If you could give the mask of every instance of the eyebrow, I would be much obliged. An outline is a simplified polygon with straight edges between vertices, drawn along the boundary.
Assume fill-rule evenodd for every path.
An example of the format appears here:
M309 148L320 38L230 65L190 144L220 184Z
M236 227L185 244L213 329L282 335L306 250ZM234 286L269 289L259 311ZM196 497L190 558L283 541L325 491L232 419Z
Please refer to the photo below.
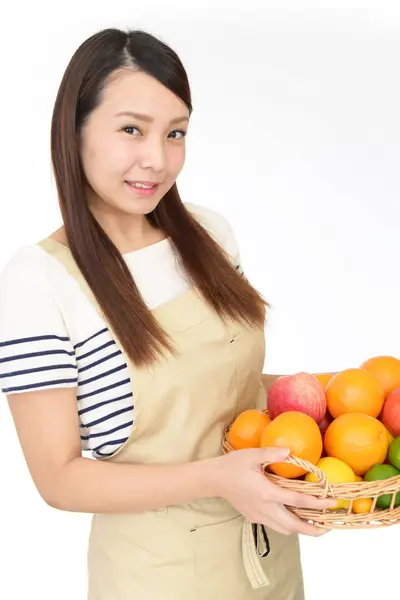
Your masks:
M115 117L125 116L127 117L131 117L135 119L150 123L154 122L153 118L147 115L130 111L123 111L116 114ZM182 117L177 117L171 120L169 124L174 124L179 123L185 121L189 122L189 118L186 116L180 116Z

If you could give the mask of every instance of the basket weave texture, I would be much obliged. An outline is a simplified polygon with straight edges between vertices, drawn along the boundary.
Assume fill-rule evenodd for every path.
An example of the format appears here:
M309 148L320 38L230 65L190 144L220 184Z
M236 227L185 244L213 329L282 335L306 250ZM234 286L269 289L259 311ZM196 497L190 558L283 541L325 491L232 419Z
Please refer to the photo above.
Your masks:
M388 526L400 523L400 506L394 507L396 496L400 491L400 475L384 480L371 482L359 481L352 483L346 483L332 484L328 483L325 473L309 462L290 455L284 462L298 466L317 476L318 482L309 482L302 479L289 479L274 474L268 471L268 464L262 465L264 475L276 484L288 489L321 498L330 498L350 500L349 508L345 509L320 511L313 509L308 509L288 506L287 508L297 516L306 521L311 522L320 527L330 529L361 529ZM374 501L368 513L357 514L353 512L353 501L360 498L369 498ZM387 510L376 507L376 501L382 494L390 494L391 498L390 506ZM229 427L225 432L222 444L222 449L225 454L235 451L230 445L228 439Z

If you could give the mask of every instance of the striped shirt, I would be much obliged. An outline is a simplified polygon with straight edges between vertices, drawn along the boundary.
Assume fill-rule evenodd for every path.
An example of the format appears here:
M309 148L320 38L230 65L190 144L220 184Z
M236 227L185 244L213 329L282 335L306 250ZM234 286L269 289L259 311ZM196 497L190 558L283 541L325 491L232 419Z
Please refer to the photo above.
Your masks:
M111 455L128 439L135 416L134 395L126 363L106 324L79 286L59 261L35 244L22 247L7 262L0 275L0 386L3 393L8 395L40 390L62 388L76 388L82 450L91 452L95 459ZM164 240L145 248L122 255L149 309L153 309L171 300L189 289L189 283L177 261L170 240ZM233 233L227 221L220 215L209 209L193 205L185 205L228 253L235 265L240 269L239 253Z

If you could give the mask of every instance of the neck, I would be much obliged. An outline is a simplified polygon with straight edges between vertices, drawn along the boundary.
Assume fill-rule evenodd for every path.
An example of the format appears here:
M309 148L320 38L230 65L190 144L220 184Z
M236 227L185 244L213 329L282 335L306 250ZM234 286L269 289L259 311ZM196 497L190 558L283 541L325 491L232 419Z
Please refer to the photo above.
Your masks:
M128 253L140 249L163 239L166 237L163 232L155 228L149 222L145 214L131 215L116 213L111 210L105 212L104 208L100 211L91 205L90 209L93 215L117 248L121 254Z

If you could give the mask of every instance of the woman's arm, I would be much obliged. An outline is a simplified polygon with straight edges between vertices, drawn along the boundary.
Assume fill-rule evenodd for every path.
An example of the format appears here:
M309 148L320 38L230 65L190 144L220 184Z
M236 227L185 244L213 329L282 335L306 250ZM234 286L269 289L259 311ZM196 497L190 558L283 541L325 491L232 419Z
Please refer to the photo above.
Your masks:
M215 495L215 480L212 459L196 462L169 466L124 464L82 457L76 401L76 388L67 388L8 395L8 401L21 445L31 475L38 491L47 504L61 510L90 513L120 513L144 511Z
M285 505L304 507L323 510L333 506L337 500L320 499L288 490L268 480L263 474L260 467L265 462L282 462L289 452L283 448L269 448L241 450L201 461L172 465L137 465L82 458L76 402L76 392L71 388L24 393L7 396L25 458L36 487L44 500L50 505L60 510L90 513L135 513L210 497L223 497L252 522L263 523L284 534L300 533L313 536L322 534L317 527L299 519L286 509Z

